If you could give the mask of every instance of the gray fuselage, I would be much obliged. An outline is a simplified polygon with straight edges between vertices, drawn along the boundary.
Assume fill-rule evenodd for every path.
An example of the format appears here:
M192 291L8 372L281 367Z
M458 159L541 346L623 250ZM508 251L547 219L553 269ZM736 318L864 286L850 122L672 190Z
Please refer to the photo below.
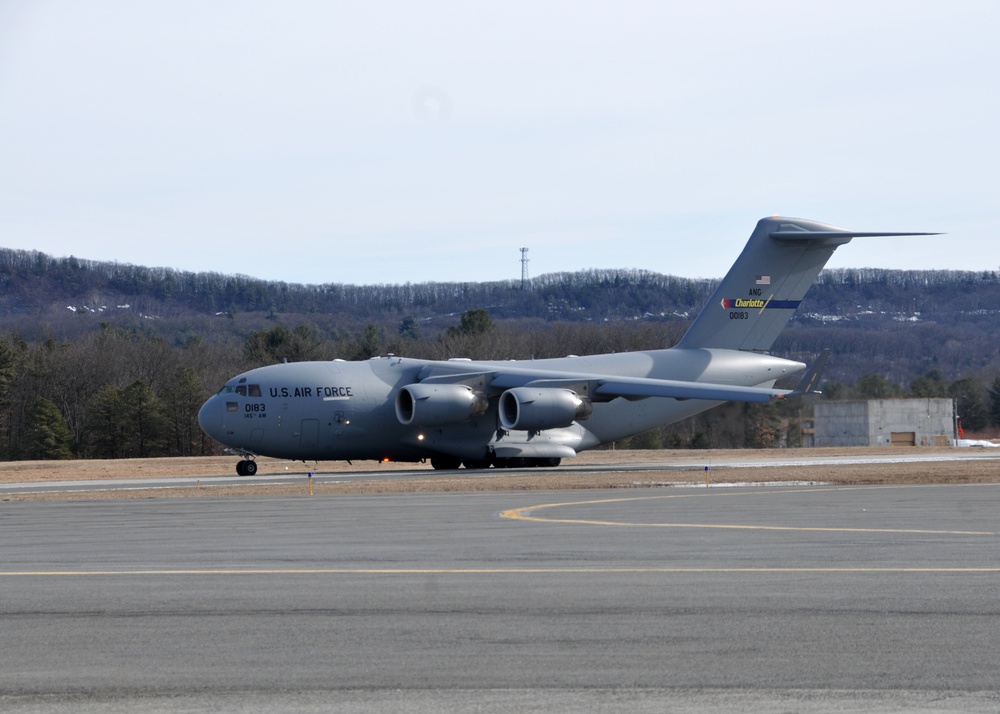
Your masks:
M647 398L594 400L592 414L563 427L532 431L507 430L500 425L497 394L491 394L485 412L450 423L431 426L401 423L394 404L400 388L417 383L430 369L437 375L525 370L532 375L551 371L563 375L609 375L702 382L747 387L771 387L778 378L804 369L804 364L767 355L721 349L674 349L525 361L486 362L461 360L429 361L389 356L361 362L332 361L277 364L252 370L230 380L199 412L199 421L207 434L240 453L303 460L344 460L365 459L413 461L445 455L464 460L482 460L495 453L560 458L688 417L721 402L699 399Z

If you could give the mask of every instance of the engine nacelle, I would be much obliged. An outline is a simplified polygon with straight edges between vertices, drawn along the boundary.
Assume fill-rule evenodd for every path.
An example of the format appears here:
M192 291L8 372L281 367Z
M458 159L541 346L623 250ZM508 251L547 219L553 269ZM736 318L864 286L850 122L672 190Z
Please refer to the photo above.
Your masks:
M397 418L402 425L437 426L460 422L484 413L488 407L488 401L485 396L462 384L424 384L419 383L403 386L397 394L395 401L395 409Z
M576 420L585 418L591 414L593 408L590 400L582 399L572 390L557 388L543 388L519 387L507 390L501 395L499 403L499 415L502 426L509 430L538 431L569 426Z

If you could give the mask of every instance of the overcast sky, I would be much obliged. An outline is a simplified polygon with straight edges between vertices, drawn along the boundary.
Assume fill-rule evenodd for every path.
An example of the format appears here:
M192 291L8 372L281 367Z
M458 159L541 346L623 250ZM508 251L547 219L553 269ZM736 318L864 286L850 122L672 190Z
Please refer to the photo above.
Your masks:
M1000 2L989 1L739 2L246 2L0 0L0 246L64 256L252 276L295 283L379 283L481 281L520 277L520 246L528 247L530 275L590 268L639 268L688 277L722 277L760 217L776 214L809 218L853 229L947 231L947 238L859 238L837 252L831 266L969 270L1000 269Z

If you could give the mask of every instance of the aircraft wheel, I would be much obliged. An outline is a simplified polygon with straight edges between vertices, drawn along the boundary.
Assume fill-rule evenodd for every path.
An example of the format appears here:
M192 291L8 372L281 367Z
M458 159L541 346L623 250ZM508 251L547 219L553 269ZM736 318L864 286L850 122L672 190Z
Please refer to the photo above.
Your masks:
M492 463L488 460L484 459L485 460L467 460L463 462L464 467L467 469L479 470L488 469Z
M459 468L461 464L461 460L450 456L443 456L439 457L432 457L430 460L432 467L437 470L451 470Z
M236 471L239 476L252 476L256 474L257 470L257 466L255 462L248 459L240 460L236 465Z
M546 458L541 458L537 459L535 465L539 467L550 468L559 466L561 462L561 459L556 457L550 457Z

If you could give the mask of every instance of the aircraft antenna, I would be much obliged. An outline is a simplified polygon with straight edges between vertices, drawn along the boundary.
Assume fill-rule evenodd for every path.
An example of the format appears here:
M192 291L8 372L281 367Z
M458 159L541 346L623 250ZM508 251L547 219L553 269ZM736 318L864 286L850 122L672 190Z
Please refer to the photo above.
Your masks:
M528 265L529 260L527 254L529 249L526 247L520 247L521 257L521 289L523 290L527 289L529 284Z

